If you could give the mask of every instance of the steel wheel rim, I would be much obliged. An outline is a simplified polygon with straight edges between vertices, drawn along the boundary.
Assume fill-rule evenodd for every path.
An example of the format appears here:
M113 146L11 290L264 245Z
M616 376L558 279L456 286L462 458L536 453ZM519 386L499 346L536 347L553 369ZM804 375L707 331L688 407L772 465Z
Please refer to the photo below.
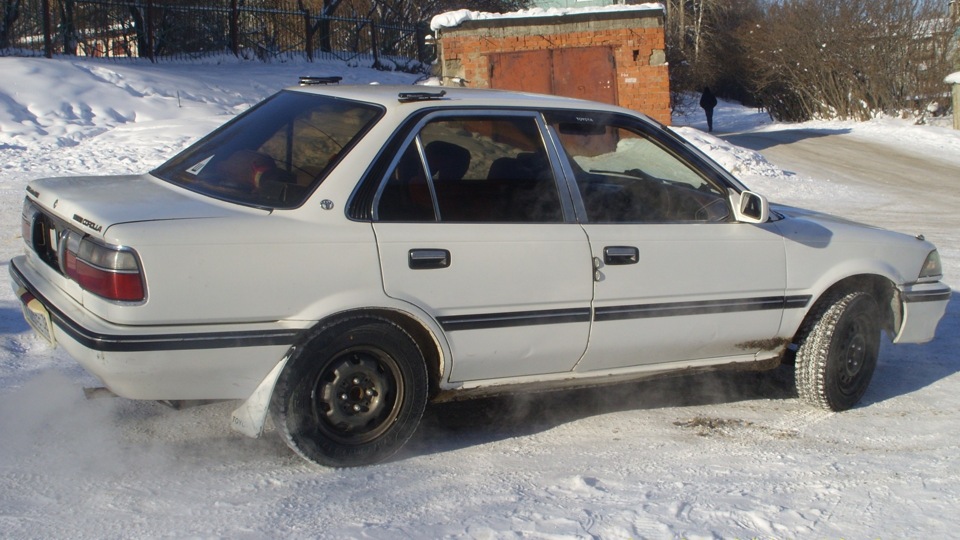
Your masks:
M357 347L343 351L330 360L320 373L313 387L311 399L317 430L327 437L344 444L362 444L377 438L387 431L399 415L403 394L403 384L399 367L393 357L377 347Z
M861 383L865 365L868 360L869 348L867 333L868 322L860 317L850 323L841 341L843 345L839 352L837 366L838 388L845 395L855 395L860 389Z

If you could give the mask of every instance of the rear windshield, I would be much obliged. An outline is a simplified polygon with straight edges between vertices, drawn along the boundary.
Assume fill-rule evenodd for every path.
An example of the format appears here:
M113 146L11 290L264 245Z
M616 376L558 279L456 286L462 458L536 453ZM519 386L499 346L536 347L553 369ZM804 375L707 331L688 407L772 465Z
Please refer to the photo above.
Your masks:
M382 114L382 109L373 105L325 96L285 90L273 96L187 149L154 171L156 176L191 190L224 200L266 208L290 208L299 206L322 181L339 159Z

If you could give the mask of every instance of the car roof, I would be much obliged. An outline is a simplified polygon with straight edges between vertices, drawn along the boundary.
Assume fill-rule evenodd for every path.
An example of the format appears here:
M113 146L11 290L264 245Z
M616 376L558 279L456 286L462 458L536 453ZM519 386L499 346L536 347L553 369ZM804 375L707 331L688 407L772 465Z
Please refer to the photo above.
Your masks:
M320 94L374 103L390 109L402 106L412 108L432 108L448 106L465 107L496 107L555 108L617 112L640 115L640 113L612 105L591 101L559 96L505 90L452 87L409 85L372 85L332 84L328 85L312 85L291 87L287 90ZM421 93L437 95L444 91L444 96L431 99L416 99L405 101L400 100L400 94L417 94Z

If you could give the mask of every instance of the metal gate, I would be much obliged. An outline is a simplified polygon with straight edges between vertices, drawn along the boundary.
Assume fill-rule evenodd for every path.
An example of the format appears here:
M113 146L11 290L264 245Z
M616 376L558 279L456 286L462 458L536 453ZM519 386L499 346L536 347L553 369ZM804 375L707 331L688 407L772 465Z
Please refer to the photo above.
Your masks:
M549 94L593 100L617 105L616 66L613 48L602 46L560 49L493 53L489 55L489 79L491 88L506 89Z

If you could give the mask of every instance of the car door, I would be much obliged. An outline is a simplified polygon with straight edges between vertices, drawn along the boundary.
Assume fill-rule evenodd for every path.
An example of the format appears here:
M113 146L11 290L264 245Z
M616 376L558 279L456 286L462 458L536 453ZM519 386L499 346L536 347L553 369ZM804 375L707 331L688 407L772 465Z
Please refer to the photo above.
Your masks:
M589 333L592 274L590 249L584 231L575 221L569 192L562 193L545 141L543 119L534 113L444 112L425 117L408 136L374 199L374 222L386 295L412 303L435 317L445 333L452 355L451 381L469 381L570 371L585 351Z
M589 240L594 261L594 320L589 347L576 371L604 370L676 362L715 364L719 359L748 360L772 352L785 304L785 246L774 222L756 225L733 221L728 201L729 189L715 171L690 159L675 142L636 121L614 115L551 115L549 123L568 159L568 174L576 185L576 205Z

